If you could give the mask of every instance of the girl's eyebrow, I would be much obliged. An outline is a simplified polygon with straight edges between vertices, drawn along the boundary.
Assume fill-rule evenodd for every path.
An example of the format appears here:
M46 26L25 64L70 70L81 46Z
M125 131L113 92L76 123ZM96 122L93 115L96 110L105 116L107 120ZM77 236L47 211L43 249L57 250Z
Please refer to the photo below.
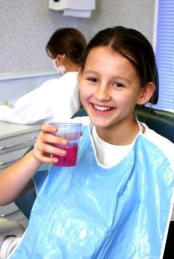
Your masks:
M98 73L92 70L87 70L83 73L86 74L88 74L93 73L91 74L96 74Z
M116 80L120 80L124 81L128 83L130 83L130 80L128 78L120 76L113 76L113 79ZM93 74L97 75L98 73L92 70L88 70L84 72L84 75Z
M131 82L128 78L119 76L115 76L116 81L117 80L121 80L126 82L129 83Z

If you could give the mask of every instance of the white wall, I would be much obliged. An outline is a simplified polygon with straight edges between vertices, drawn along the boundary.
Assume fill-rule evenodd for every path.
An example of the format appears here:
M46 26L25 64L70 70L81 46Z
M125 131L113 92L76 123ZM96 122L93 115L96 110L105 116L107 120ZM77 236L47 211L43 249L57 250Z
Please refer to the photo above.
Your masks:
M49 38L56 29L62 27L75 27L83 32L88 41L98 30L111 26L122 25L140 30L153 43L153 32L155 1L149 0L96 0L96 9L93 13L91 19L68 17L64 17L61 12L50 10L48 7L48 0L12 0L4 1L0 0L0 5L0 104L5 100L12 102L29 91L40 85L43 81L56 76L52 67L52 63L50 59L46 54L45 50L45 46Z
M45 52L45 46L50 36L57 28L64 27L75 27L81 30L85 35L89 39L99 30L109 26L122 25L132 27L139 30L145 34L152 43L153 33L153 26L155 1L149 0L96 0L96 10L90 19L69 17L64 17L61 12L59 12L48 9L48 0L43 0L39 1L33 0L12 0L4 1L0 0L0 77L5 74L22 74L48 71L52 70L52 65Z
M155 6L155 1L151 0L130 0L99 0L97 6L97 12L95 20L95 24L93 27L93 33L105 27L112 26L121 25L134 28L141 31L152 43L153 37L154 12Z

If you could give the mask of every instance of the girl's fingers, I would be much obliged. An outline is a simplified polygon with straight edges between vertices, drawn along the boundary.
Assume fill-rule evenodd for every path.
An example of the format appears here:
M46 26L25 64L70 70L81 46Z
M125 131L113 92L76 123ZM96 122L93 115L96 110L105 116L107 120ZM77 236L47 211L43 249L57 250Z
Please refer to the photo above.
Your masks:
M50 145L49 143L43 143L37 146L37 144L34 145L34 149L38 151L39 152L48 154L49 157L51 153L52 155L53 153L61 156L62 156L66 155L66 151L54 145Z
M66 151L62 148L58 147L58 145L61 145L62 146L67 144L67 140L66 139L55 135L57 128L54 126L49 124L45 124L42 126L42 130L38 136L36 141L34 145L33 154L37 160L38 160L42 163L53 163L58 161L58 159L52 157L51 155L54 154L61 156L65 156L66 155Z
M54 134L57 132L57 127L53 125L49 124L43 124L41 127L42 132L46 132Z
M49 133L45 133L41 132L38 137L35 143L34 147L43 151L50 152L52 152L52 150L47 150L49 147L50 145L50 149L52 146L59 145L65 145L67 144L67 140L63 138L59 137L55 135L53 135Z
M53 158L49 156L45 155L41 154L43 153L38 152L34 151L36 152L33 152L34 157L42 163L57 163L58 161L58 159L57 158Z
M59 136L55 135L55 132L51 132L51 133L47 131L42 131L39 135L36 142L39 143L48 143L55 144L66 145L67 143L67 139L64 138ZM53 125L48 125L51 126Z

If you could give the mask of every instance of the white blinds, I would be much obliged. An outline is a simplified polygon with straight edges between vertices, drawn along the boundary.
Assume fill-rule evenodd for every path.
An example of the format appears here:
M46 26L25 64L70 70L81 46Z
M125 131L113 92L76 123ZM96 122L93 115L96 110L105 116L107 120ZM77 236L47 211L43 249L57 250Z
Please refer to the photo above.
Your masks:
M156 48L156 56L159 74L160 92L158 104L157 103L156 108L163 109L170 109L174 110L174 0L159 0L158 11L157 29Z

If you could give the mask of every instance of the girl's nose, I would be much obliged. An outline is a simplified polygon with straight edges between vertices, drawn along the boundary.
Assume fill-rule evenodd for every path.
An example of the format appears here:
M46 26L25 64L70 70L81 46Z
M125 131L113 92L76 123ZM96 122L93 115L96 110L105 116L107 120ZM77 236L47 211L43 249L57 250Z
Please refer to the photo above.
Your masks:
M98 86L95 93L95 98L100 101L106 101L110 100L109 90L107 86Z

